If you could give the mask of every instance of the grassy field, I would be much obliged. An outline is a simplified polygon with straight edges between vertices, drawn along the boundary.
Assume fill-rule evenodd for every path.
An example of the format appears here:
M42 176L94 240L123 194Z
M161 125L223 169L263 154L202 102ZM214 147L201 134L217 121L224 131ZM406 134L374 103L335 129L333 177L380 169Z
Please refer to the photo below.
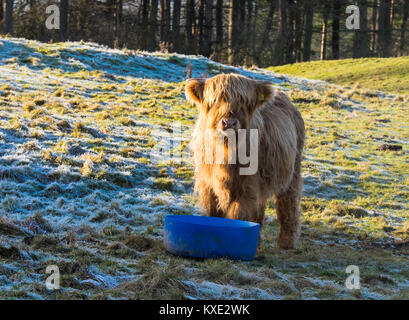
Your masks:
M293 64L267 68L270 70L280 73L314 79L327 81L331 83L346 86L356 86L374 90L380 90L385 92L409 94L409 56L395 58L369 58L355 59L337 60L317 61Z
M408 149L409 145L409 95L382 93L370 89L343 87L279 75L262 69L247 70L218 64L201 57L113 50L87 43L46 44L19 39L0 38L0 283L0 298L49 299L204 299L372 299L409 298L409 203ZM212 75L222 72L238 72L254 78L268 80L290 95L306 121L307 142L303 167L305 193L302 202L302 235L297 249L286 251L274 247L278 226L273 203L268 208L261 246L254 261L198 260L170 256L163 248L163 222L166 214L201 214L192 191L193 168L189 158L179 164L171 160L156 162L150 156L159 147L165 132L170 132L173 121L182 122L181 148L186 147L196 116L196 109L184 101L185 68L190 65L194 76ZM60 290L48 291L45 286L47 265L58 265L62 276ZM361 270L361 290L350 290L345 287L347 265L357 265ZM386 142L403 146L402 151L381 151L377 149Z

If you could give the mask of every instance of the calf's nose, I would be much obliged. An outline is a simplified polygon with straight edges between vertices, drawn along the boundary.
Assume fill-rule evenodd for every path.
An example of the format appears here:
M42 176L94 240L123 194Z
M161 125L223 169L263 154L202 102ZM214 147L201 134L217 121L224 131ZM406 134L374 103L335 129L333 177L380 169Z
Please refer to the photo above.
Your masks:
M237 119L233 118L223 118L222 120L222 124L223 130L229 129L230 128L234 128L236 127L238 122Z

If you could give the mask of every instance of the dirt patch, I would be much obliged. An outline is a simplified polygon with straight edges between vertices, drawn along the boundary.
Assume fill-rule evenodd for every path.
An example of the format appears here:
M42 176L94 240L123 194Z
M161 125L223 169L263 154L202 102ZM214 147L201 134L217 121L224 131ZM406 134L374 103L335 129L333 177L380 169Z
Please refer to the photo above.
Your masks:
M11 259L15 258L19 258L21 257L21 253L19 249L14 246L7 247L3 246L0 246L0 258Z
M4 235L19 236L27 236L28 234L28 233L14 225L0 218L0 234Z
M141 251L145 251L151 249L156 245L155 241L146 237L136 234L129 237L124 241L125 245L133 249L135 249Z
M381 146L376 149L379 151L398 151L402 150L402 146L401 145L391 144L382 144Z

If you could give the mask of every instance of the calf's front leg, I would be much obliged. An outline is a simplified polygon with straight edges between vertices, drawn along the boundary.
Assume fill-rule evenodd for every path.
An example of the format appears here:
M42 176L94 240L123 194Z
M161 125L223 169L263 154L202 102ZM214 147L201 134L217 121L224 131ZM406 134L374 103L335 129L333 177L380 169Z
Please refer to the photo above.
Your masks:
M227 211L226 218L240 220L256 222L261 222L258 216L259 211L259 207L255 199L250 199L247 197L243 196L238 199L234 201L232 201Z

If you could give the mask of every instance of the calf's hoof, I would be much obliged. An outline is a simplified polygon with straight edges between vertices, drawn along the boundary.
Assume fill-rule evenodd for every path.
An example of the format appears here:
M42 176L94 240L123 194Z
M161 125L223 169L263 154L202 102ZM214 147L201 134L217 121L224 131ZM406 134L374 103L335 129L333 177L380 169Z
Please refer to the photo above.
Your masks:
M286 249L294 249L296 246L297 235L284 235L280 234L278 237L277 241L277 245L279 248Z

